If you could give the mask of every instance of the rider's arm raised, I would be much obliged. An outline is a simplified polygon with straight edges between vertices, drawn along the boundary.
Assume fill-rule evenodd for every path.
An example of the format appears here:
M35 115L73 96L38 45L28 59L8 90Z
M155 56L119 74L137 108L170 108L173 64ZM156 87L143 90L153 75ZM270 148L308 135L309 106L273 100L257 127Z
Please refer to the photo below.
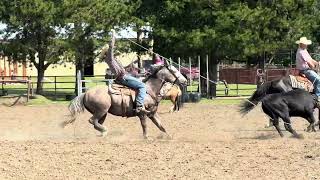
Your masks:
M109 43L109 47L105 60L108 65L110 69L117 77L122 76L125 74L125 70L119 61L114 57L114 53L115 37L115 33L116 32L112 31L112 35L111 39Z

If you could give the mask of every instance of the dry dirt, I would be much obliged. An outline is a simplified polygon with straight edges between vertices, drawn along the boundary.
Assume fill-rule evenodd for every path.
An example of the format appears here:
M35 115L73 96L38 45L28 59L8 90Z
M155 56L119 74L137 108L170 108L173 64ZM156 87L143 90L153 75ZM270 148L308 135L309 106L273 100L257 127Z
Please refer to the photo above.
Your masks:
M138 118L124 118L112 116L108 116L105 124L108 128L108 135L104 137L97 137L98 134L86 120L90 117L88 112L81 115L76 123L62 130L58 124L67 118L67 109L65 105L36 106L18 106L10 107L0 106L0 179L156 179L293 179L319 179L320 175L318 171L320 163L320 132L308 133L304 131L307 125L306 121L297 117L293 121L293 126L305 139L294 139L287 131L284 138L280 138L274 128L265 128L267 119L258 107L243 118L237 113L237 106L231 105L187 104L179 113L168 114L169 105L161 104L159 111L165 128L172 135L173 139L160 138L161 132L149 121L149 136L154 140L144 140Z

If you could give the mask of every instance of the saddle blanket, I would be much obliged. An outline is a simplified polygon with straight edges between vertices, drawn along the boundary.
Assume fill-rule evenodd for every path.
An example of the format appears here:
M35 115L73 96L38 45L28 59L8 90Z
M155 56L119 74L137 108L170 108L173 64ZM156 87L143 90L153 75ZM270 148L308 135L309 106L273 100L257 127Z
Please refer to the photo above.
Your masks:
M303 89L309 92L313 92L314 86L313 88L313 83L306 78L301 76L299 76L289 75L291 82L292 87L295 88Z

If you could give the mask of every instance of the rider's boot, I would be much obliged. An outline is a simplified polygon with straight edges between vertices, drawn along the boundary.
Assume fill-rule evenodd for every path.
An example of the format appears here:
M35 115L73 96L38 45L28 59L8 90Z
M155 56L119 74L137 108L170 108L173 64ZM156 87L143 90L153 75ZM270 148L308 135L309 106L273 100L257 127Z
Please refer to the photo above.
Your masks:
M150 113L150 111L146 110L144 105L137 105L136 107L136 111L135 109L136 113L142 113L147 114L145 113Z

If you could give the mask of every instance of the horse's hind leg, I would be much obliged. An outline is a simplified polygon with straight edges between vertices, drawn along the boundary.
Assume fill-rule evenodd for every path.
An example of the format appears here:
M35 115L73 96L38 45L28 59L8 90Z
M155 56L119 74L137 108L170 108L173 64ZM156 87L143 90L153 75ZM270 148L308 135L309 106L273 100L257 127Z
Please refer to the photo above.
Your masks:
M280 128L279 125L279 116L278 116L275 114L273 109L269 108L270 107L265 104L262 104L262 108L264 112L265 113L270 117L269 122L269 127L270 127L272 123L273 127L274 125L276 129L281 137L283 137L283 133L282 133Z
M107 114L103 114L105 115L94 115L94 116L90 118L89 123L91 119L92 121L93 126L94 124L94 128L100 132L101 132L101 136L104 136L107 131L106 126L105 128L102 124L105 120Z
M307 128L306 132L307 131L308 132L312 131L310 132L316 132L315 127L315 118L312 112L310 113L310 117L306 118L310 124Z

